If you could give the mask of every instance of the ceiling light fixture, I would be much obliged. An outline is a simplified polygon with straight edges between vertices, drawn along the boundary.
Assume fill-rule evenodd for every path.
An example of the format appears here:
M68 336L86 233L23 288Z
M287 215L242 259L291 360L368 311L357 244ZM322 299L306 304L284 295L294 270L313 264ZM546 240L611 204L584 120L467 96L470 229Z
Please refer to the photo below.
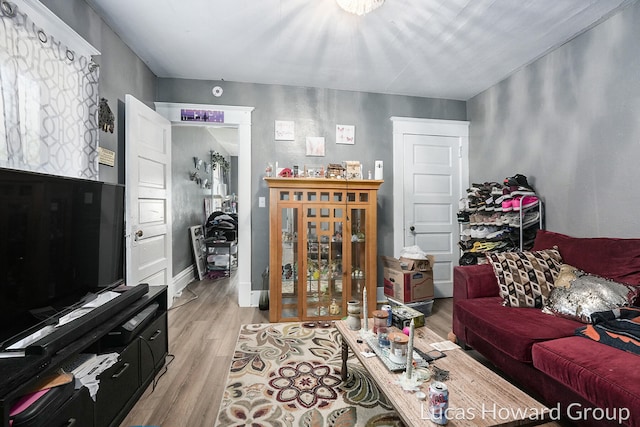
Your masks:
M354 14L361 16L374 10L381 6L384 2L384 0L336 0L337 4L343 9L348 12Z

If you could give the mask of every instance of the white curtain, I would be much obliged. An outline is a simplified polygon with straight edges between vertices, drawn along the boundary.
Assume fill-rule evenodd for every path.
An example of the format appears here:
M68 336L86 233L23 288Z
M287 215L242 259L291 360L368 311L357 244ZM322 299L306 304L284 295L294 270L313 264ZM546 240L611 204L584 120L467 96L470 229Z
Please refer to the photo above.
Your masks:
M98 98L98 68L94 67L91 58L77 55L55 39L55 35L48 34L37 26L15 6L3 1L0 10L0 167L28 170L59 175L98 179L98 126L97 122Z

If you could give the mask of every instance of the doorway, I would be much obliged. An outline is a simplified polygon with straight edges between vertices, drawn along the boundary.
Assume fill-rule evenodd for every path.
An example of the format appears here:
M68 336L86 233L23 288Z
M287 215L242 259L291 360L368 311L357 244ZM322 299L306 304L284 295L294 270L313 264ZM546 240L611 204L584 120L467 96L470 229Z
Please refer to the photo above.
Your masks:
M196 124L200 126L207 126L218 127L222 125L233 127L237 129L238 143L238 152L242 154L238 156L238 180L237 184L238 194L238 250L242 252L238 260L238 303L240 307L251 307L252 296L251 283L251 253L252 249L251 238L251 133L251 114L254 107L173 103L155 102L156 112L167 118L173 124L185 124L180 111L185 109L211 111L215 111L218 117L224 118L221 122L209 122L201 121Z
M458 202L465 190L469 181L468 164L468 128L470 122L392 117L393 124L394 216L394 254L398 257L403 247L418 245L426 253L435 256L434 275L435 298L451 297L453 293L453 267L458 265L459 253L457 243L459 239L459 228L456 217Z

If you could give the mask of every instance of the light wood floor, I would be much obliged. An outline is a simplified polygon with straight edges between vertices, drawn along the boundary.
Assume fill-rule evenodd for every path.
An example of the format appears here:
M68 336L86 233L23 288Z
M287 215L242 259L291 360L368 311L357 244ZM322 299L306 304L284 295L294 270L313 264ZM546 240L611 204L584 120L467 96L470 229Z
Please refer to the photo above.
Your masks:
M168 314L169 336L169 356L166 373L158 378L155 388L149 387L122 423L121 427L148 425L167 427L183 427L213 426L217 415L240 325L254 323L268 323L268 311L261 311L256 308L239 308L237 302L237 277L235 273L230 279L221 279L214 281L202 281L191 283L176 302ZM427 318L426 325L445 339L451 329L452 309L452 298L435 300L431 316ZM548 423L549 427L560 424Z

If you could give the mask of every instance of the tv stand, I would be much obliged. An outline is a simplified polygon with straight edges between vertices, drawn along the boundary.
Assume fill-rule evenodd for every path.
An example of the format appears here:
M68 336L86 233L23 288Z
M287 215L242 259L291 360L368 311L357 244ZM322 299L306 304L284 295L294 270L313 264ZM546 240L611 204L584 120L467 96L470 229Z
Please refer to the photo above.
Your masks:
M100 387L93 401L85 387L75 390L72 397L51 413L44 414L47 426L65 426L75 420L75 425L101 427L116 427L125 417L163 366L168 353L167 286L139 286L129 289L110 302L84 316L93 315L76 324L82 317L65 326L57 336L48 337L27 348L25 357L0 359L0 410L2 414L1 426L8 427L10 409L19 398L24 395L44 378L56 373L81 353L101 354L115 352L119 354L118 362L98 376ZM144 324L128 335L116 334L128 322L142 312L147 313ZM156 309L149 310L150 305Z

